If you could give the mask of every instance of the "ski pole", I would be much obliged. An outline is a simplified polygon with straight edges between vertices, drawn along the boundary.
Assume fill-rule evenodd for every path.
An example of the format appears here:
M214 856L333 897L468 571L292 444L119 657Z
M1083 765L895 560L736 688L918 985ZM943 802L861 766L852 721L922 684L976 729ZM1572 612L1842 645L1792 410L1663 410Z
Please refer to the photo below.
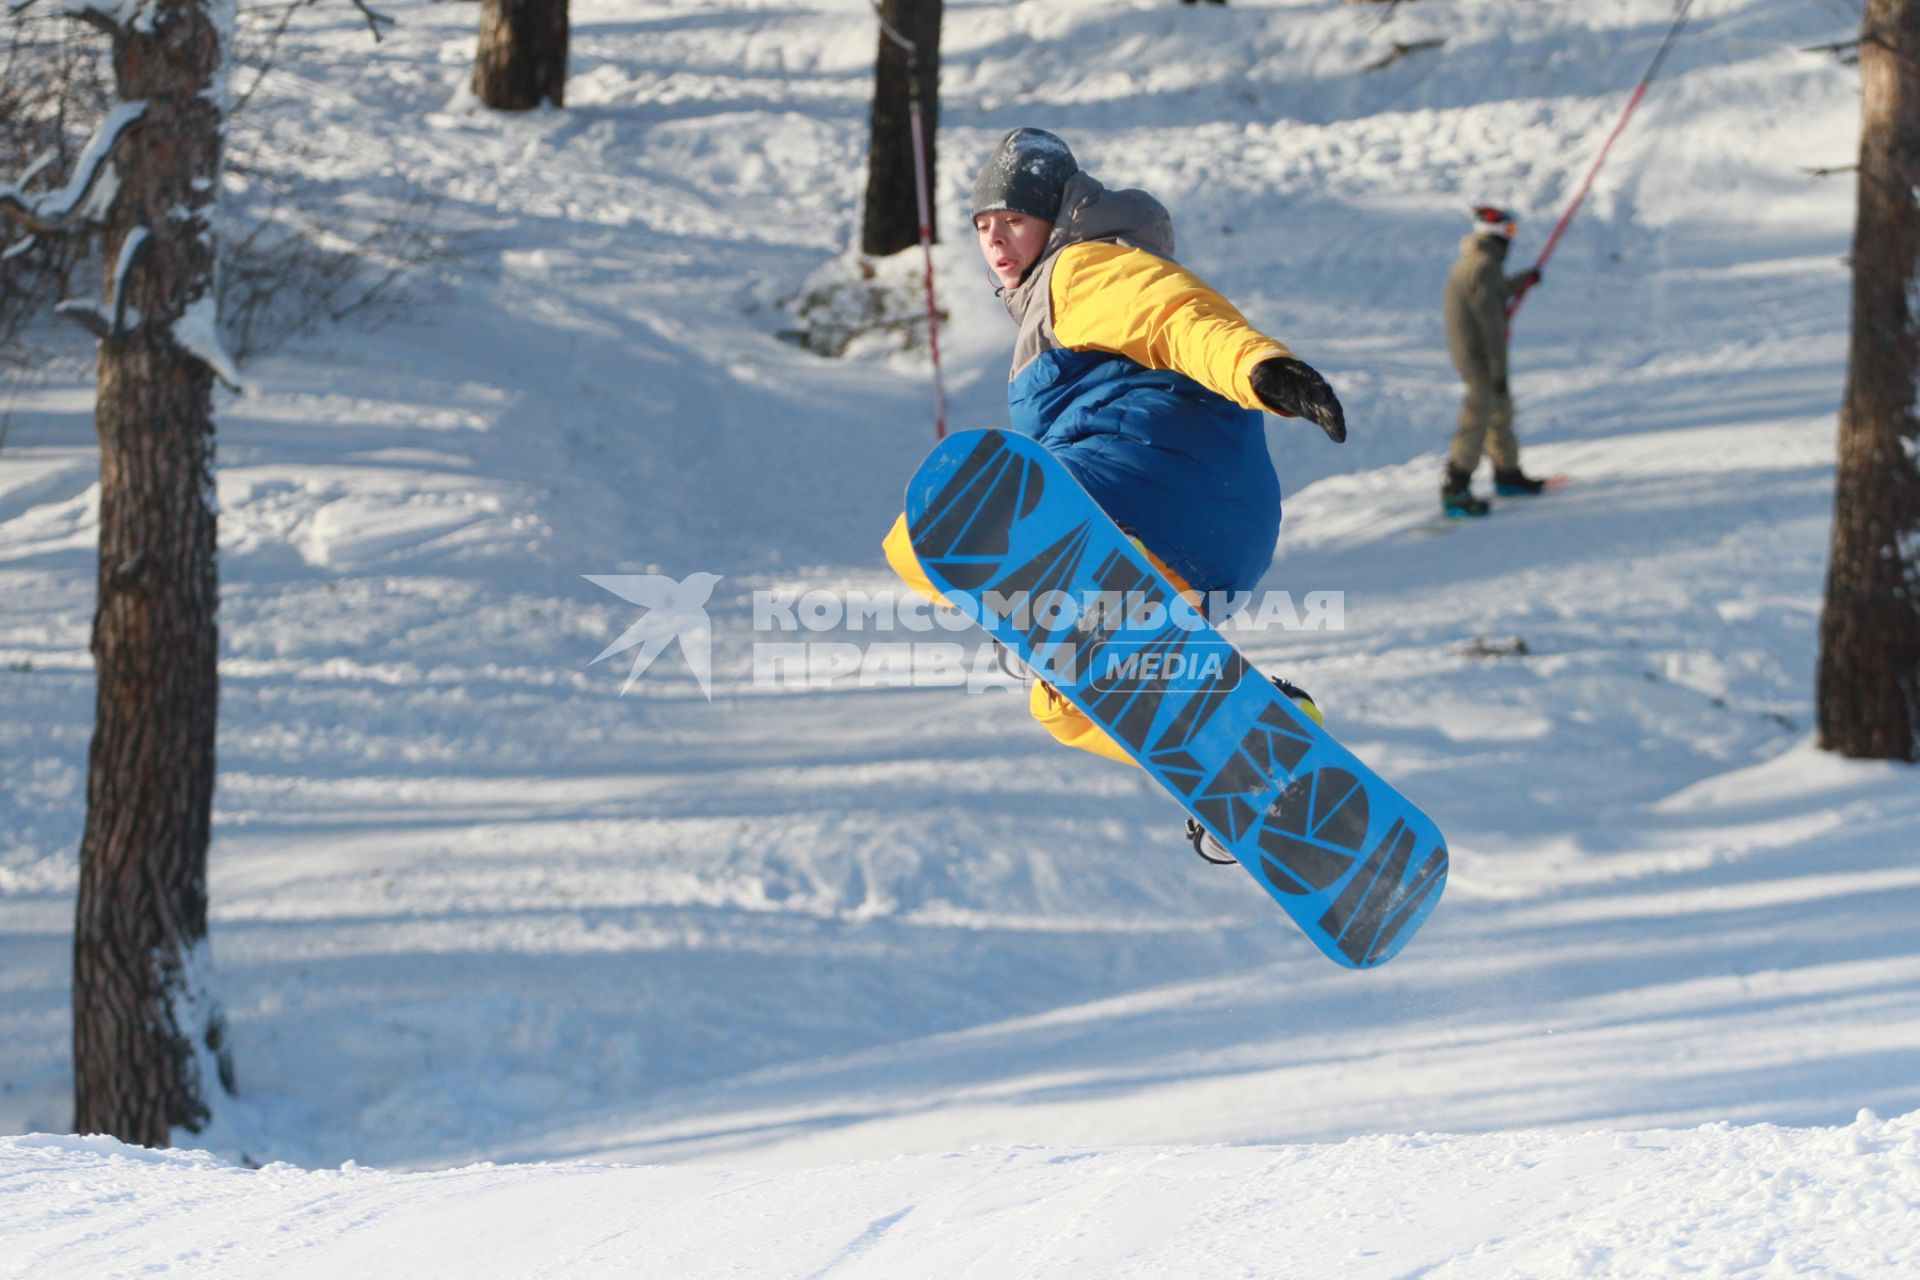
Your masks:
M907 60L909 119L915 178L915 191L919 224L918 232L924 258L924 288L927 306L929 345L933 377L936 439L944 439L946 432L946 401L939 345L938 318L932 248L933 236L917 58L917 46L892 27L885 19L878 0L872 0L876 17L885 36L905 52Z
M1542 270L1589 192L1595 178L1681 32L1694 0L1682 0L1674 21L1650 65L1631 95L1618 121L1604 143L1571 202L1554 227L1534 267L1535 273ZM1529 284L1522 287L1509 304L1506 312L1510 322L1533 285Z

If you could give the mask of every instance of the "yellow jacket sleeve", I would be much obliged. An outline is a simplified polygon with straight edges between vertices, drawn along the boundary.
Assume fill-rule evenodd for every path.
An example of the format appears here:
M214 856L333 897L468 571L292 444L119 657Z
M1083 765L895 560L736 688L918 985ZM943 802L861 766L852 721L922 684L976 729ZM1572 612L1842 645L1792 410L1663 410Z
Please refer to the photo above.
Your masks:
M1053 272L1051 286L1053 326L1057 339L1069 349L1105 351L1125 356L1148 368L1182 373L1244 408L1265 409L1249 385L1252 368L1263 360L1292 354L1287 346L1253 328L1233 305L1185 268L1145 251L1108 242L1076 244L1063 250Z

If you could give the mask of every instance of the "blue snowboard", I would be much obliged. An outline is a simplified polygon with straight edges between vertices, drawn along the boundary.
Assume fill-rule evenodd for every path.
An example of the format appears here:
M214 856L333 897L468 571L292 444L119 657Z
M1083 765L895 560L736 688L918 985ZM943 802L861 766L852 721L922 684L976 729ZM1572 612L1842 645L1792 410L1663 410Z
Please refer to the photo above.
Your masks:
M1328 957L1347 967L1369 968L1395 956L1440 898L1449 865L1444 839L1428 817L1301 712L1189 606L1055 458L1030 437L996 431L972 431L949 437L924 462L907 487L906 512L912 545L934 584L1099 725L1225 846Z

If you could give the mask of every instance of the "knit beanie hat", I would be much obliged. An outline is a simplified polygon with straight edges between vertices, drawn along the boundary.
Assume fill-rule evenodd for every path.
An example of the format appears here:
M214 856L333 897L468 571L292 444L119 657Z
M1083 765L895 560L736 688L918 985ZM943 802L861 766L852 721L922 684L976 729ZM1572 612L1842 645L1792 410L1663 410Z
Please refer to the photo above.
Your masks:
M1497 236L1510 242L1516 233L1518 218L1516 214L1494 206L1483 205L1473 208L1473 223L1475 233Z
M1058 218L1065 184L1080 169L1065 141L1051 133L1035 128L1017 128L1007 132L980 173L972 193L972 215L1004 210L1022 214L1052 222Z

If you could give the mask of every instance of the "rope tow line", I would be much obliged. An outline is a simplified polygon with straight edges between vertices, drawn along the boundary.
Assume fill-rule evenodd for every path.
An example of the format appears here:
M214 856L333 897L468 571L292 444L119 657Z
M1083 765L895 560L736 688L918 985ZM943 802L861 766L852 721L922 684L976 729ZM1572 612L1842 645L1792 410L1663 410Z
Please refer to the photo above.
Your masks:
M1694 0L1681 0L1676 16L1649 67L1636 86L1615 126L1608 136L1572 200L1554 227L1534 267L1535 272L1542 270L1588 194L1595 178L1681 33ZM1508 305L1507 314L1509 322L1518 311L1532 285L1527 285L1520 290Z

